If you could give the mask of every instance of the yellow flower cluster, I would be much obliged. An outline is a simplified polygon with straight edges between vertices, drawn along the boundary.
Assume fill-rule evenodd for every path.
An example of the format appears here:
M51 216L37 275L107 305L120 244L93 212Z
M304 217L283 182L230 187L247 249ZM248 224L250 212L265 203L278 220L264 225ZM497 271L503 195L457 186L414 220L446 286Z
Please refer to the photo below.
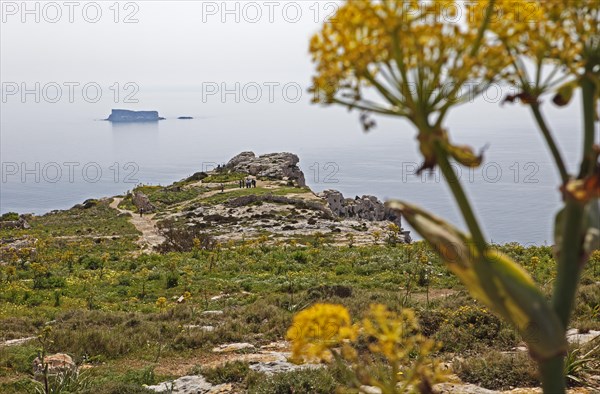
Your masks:
M454 100L457 92L466 81L481 76L489 64L502 60L492 55L498 48L487 46L485 42L478 39L478 29L465 30L457 23L449 23L443 10L458 8L457 2L448 0L432 2L412 1L368 1L348 1L339 9L332 22L324 25L323 30L311 39L310 50L317 65L317 75L313 78L317 101L332 102L344 96L349 104L361 100L363 86L374 86L388 103L387 112L417 117L422 109L432 112L445 106L445 102ZM370 108L366 99L365 107Z
M360 323L352 324L349 313L343 306L328 304L317 304L296 315L286 337L292 342L292 360L297 362L316 361L332 361L350 364L356 378L355 384L376 386L386 393L404 393L420 384L428 388L442 377L438 363L429 356L438 349L438 344L420 334L418 323L413 311L404 308L400 313L392 312L382 305L372 305L366 318ZM390 367L388 377L370 373L373 360L381 359L381 355ZM370 354L361 354L356 345L361 337L368 341Z
M535 60L547 59L557 62L573 74L578 75L592 62L597 65L600 60L600 3L596 0L496 0L496 17L491 19L490 28L513 54L525 55ZM479 0L477 6L482 8L486 2ZM481 12L475 12L474 16L481 15Z
M292 344L292 360L299 362L306 361L325 360L331 357L330 349L337 346L348 340L355 340L358 333L358 326L352 325L349 313L346 308L340 305L326 304L316 304L311 307L298 313L294 318L291 327L288 329L286 337Z
M388 310L384 305L372 305L369 315L362 324L365 333L376 341L369 345L369 349L373 352L383 354L387 360L393 363L411 358L411 353L416 349L421 353L425 355L429 354L435 347L435 342L423 337L419 332L419 326L413 311L408 309L404 309L398 314Z
M435 141L440 141L448 153L463 165L476 166L482 162L469 148L450 145L442 123L447 112L451 107L471 99L480 89L469 85L473 81L486 81L493 78L496 70L505 68L507 64L500 45L492 45L483 38L483 30L467 27L457 22L449 22L445 10L458 8L460 2L448 0L431 2L417 1L349 1L339 8L331 23L324 24L322 31L312 38L310 48L317 72L313 80L314 101L328 104L335 103L369 112L407 117L419 130L419 140L426 163L423 168L433 168L436 163L432 145ZM364 116L363 124L367 130L374 125ZM365 92L366 88L374 88L378 98Z
M521 95L525 102L531 101L535 102L540 95L549 91L557 90L558 94L554 101L558 106L566 105L569 101L580 77L586 74L599 84L600 68L600 2L596 0L496 0L494 14L490 21L489 28L494 38L504 49L503 57L507 59L511 66L498 71L501 78L512 84L521 88L525 95ZM488 2L484 0L479 0L474 3L471 21L474 27L481 23L482 9ZM563 82L570 77L574 77L569 81ZM551 68L548 72L545 67Z

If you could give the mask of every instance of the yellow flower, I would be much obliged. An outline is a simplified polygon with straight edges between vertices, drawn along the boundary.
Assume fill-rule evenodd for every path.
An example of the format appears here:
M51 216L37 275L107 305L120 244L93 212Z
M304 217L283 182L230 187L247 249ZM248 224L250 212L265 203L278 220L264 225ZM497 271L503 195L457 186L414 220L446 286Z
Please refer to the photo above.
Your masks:
M448 18L447 9L460 9L460 3L453 0L426 2L412 0L407 2L362 0L345 2L338 10L332 22L325 24L320 32L311 39L310 48L317 72L313 79L314 101L326 104L334 103L368 112L406 117L419 131L418 138L425 161L424 169L434 168L436 162L433 145L438 142L462 165L477 166L481 160L468 149L450 144L446 131L441 126L449 109L470 99L481 91L465 85L487 79L506 66L506 56L498 56L502 51L501 45L482 39L478 28L461 26L457 18ZM373 126L373 122L366 116L361 116L366 131ZM377 95L365 97L366 89L373 89ZM453 23L447 19L457 19Z
M315 304L309 308L300 312L294 318L291 327L288 329L286 337L292 344L292 361L299 362L313 360L326 360L331 356L330 349L339 345L348 340L352 341L356 339L358 332L357 326L352 325L349 313L347 309L341 305L327 304Z
M156 302L156 306L161 309L162 309L166 306L167 302L167 299L164 297L159 297Z
M365 333L375 339L375 342L368 346L373 353L379 353L385 356L388 361L392 362L396 362L407 357L409 352L420 342L426 343L425 338L418 334L419 327L413 311L408 309L404 309L398 314L388 310L384 305L372 305L370 311L369 316L364 320L362 325Z
M523 96L524 101L535 100L542 94L557 87L558 82L564 80L561 74L570 74L577 79L600 65L600 43L599 39L600 29L600 2L596 0L496 0L494 16L490 20L489 29L495 35L490 39L495 39L503 48L504 53L502 57L509 60L510 66L502 70L502 78L529 93L531 97ZM472 3L469 21L474 27L481 23L484 8L488 4L488 0L479 0ZM563 97L559 97L554 101L559 105L566 105ZM526 61L538 66L529 70L525 68ZM545 70L542 66L551 66L550 71ZM562 71L557 74L554 70Z

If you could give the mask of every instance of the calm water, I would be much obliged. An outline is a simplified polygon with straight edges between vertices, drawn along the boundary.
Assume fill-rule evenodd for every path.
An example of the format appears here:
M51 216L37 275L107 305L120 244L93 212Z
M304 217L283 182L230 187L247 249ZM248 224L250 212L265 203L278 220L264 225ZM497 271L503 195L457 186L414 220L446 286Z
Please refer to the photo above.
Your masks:
M251 150L257 153L288 151L298 154L309 185L316 191L331 188L339 189L347 196L373 194L382 199L398 198L417 203L442 216L460 224L458 216L444 184L435 176L422 178L412 175L419 161L414 130L404 121L392 119L378 119L378 128L368 134L362 133L357 114L338 108L327 109L307 104L307 97L294 104L277 98L274 103L222 103L217 98L204 102L198 89L145 91L138 94L141 105L115 104L108 98L95 104L82 102L56 104L10 101L1 107L0 151L2 164L0 211L34 212L39 214L55 209L65 209L88 198L121 194L134 187L136 183L167 184L218 163L222 163L241 151ZM478 149L488 144L485 167L469 173L464 169L462 174L490 238L494 242L551 243L551 224L560 202L557 190L558 180L543 144L525 108L516 106L503 108L494 103L479 102L456 110L448 121L453 141L470 144ZM571 167L579 160L580 130L578 106L573 106L559 112L548 109L553 127ZM107 116L112 108L158 110L167 120L152 124L113 125L97 120ZM176 120L183 115L195 116L195 120Z

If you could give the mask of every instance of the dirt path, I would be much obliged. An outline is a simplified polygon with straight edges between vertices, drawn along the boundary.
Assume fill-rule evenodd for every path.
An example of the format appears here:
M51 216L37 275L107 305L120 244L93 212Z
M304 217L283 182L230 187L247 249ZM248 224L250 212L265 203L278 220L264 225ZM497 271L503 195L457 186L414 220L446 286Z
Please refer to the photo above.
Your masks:
M165 239L158 231L154 218L155 214L146 214L141 216L131 211L119 208L118 206L123 199L119 197L115 197L109 206L121 213L127 213L131 214L130 221L142 234L138 242L143 248L147 246L152 249L161 244Z

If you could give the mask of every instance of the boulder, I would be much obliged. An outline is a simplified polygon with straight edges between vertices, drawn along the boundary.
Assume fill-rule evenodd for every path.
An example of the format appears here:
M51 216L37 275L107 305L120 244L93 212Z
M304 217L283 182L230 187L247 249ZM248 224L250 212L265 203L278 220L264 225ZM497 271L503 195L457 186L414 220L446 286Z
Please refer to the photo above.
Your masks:
M44 357L44 361L48 368L48 375L56 375L62 373L73 372L77 372L77 367L70 356L61 352L56 354L50 355ZM39 357L36 357L33 362L33 369L34 375L38 376L44 373L44 367Z
M227 163L226 168L239 172L246 173L253 176L281 180L292 181L302 187L306 186L305 176L297 164L299 163L299 159L297 155L290 153L273 153L257 156L252 152L242 152L233 158Z

